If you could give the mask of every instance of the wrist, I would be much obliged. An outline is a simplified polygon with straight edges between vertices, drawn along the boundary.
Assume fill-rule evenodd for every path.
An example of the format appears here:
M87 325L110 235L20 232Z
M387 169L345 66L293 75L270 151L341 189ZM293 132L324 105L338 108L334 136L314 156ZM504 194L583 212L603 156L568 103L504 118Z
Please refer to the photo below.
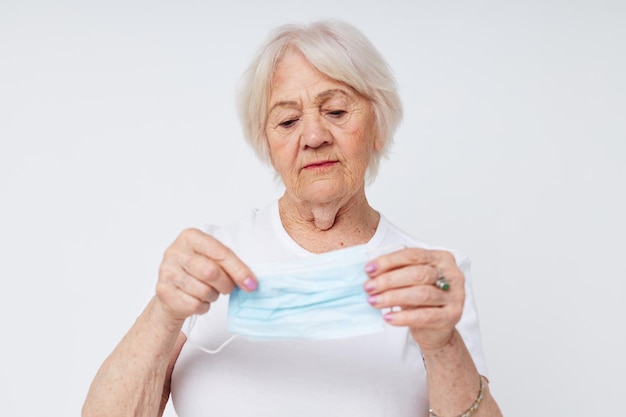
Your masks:
M459 415L459 417L468 417L472 416L479 407L484 397L485 385L484 377L479 374L479 384L480 382L478 394L476 400L472 404L466 411ZM429 408L429 417L441 417L434 413L433 408Z
M166 332L177 333L181 330L186 318L177 317L171 313L167 307L155 296L150 302L148 306L151 320L158 327L163 328Z
M484 384L469 352L460 334L455 330L444 345L436 347L421 349L428 377L429 397L431 407L430 416L458 416L467 417L474 412L482 400L484 389Z
M455 328L450 334L436 341L428 343L421 342L417 342L424 357L431 356L436 356L441 354L447 350L454 349L459 342L460 336Z

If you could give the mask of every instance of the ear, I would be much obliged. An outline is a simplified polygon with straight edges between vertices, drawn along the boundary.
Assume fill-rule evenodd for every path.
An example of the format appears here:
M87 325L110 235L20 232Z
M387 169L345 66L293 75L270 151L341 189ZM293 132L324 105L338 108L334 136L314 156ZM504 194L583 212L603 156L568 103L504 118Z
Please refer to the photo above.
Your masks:
M377 152L381 152L384 147L386 140L382 139L381 136L379 132L377 132L374 141L374 150Z

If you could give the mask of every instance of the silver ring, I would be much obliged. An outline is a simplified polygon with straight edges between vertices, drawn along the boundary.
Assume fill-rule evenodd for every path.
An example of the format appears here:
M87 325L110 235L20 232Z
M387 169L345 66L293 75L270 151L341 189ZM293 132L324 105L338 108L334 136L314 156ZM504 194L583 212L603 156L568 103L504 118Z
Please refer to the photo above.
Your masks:
M440 275L435 284L435 286L439 289L443 291L447 291L450 289L450 285L446 278Z

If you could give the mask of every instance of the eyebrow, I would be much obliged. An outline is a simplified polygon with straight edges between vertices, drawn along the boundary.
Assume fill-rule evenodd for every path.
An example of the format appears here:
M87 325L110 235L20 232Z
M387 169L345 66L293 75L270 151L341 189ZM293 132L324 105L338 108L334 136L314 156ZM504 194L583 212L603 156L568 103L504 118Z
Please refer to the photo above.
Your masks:
M323 92L322 92L316 96L315 100L318 104L334 96L339 95L346 97L348 97L348 95L344 90L340 89L330 89L332 90L327 90Z
M342 89L331 89L322 92L318 94L315 98L315 103L321 103L334 96L339 95L343 96L348 97L348 94ZM284 101L279 101L273 104L267 113L269 114L277 108L279 107L294 108L299 107L299 102L294 100L286 100Z

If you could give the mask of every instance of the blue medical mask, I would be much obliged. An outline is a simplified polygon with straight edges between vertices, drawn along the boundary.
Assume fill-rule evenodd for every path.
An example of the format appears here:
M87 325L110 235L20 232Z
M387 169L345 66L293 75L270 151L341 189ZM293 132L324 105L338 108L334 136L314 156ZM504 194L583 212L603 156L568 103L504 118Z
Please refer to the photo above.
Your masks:
M228 315L228 328L231 333L255 340L304 339L335 339L367 334L383 330L384 324L381 313L369 304L363 286L368 277L364 270L367 262L375 256L368 250L366 244L324 253L293 261L251 266L259 282L258 289L253 292L246 292L236 288L230 295Z

